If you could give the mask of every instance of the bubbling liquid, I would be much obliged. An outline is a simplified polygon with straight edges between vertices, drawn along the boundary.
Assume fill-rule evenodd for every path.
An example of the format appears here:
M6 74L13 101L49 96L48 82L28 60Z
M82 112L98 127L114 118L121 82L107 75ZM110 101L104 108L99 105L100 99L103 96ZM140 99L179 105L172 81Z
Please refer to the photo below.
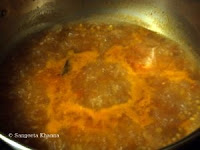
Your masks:
M17 47L18 51L9 55L1 66L0 91L1 107L0 127L6 133L34 133L59 134L59 137L43 138L17 138L20 142L38 149L83 150L151 150L160 148L173 143L188 135L200 126L200 73L197 61L193 55L186 49L184 49L176 43L158 34L136 25L116 23L110 24L84 22L64 25L58 25L49 30L32 37L32 39L23 43ZM62 73L64 68L66 69L64 74Z

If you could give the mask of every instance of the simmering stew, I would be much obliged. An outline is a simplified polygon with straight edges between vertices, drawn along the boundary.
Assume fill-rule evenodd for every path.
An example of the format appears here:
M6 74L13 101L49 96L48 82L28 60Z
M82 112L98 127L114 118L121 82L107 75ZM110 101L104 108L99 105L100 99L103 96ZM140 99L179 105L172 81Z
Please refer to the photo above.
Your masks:
M53 28L36 35L17 46L15 51L10 54L1 65L0 84L0 129L6 133L4 134L13 133L13 139L37 149L62 150L145 150L158 149L181 139L200 127L200 70L196 56L188 49L183 47L167 38L139 26L126 23L116 23L111 24L101 23L82 22L63 25L57 25ZM46 136L41 138L41 133ZM28 133L28 137L23 136Z

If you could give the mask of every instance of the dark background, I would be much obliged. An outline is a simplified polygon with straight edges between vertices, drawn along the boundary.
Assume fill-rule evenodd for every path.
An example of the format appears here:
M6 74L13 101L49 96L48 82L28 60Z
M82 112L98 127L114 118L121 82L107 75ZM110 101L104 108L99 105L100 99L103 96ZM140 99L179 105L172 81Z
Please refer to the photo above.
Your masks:
M200 136L198 137L191 142L189 143L184 145L177 149L172 149L175 150L200 150ZM0 150L14 150L11 148L7 145L1 141L0 142Z

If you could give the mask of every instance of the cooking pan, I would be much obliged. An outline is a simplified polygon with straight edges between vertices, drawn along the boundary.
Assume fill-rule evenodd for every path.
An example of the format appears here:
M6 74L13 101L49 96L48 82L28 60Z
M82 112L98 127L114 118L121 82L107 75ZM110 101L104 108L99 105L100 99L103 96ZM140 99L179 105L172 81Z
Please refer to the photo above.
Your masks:
M0 61L3 61L9 51L12 51L16 44L35 33L39 32L56 24L90 18L101 18L102 21L109 20L118 20L126 22L130 22L144 27L163 35L181 44L194 50L200 56L200 22L199 18L200 10L200 0L1 0L0 5ZM199 137L200 133L199 129L198 129L187 137L164 148L165 150L182 149L186 144ZM28 149L29 145L23 146L9 139L8 135L4 135L4 131L1 131L0 138L13 148L18 149Z

